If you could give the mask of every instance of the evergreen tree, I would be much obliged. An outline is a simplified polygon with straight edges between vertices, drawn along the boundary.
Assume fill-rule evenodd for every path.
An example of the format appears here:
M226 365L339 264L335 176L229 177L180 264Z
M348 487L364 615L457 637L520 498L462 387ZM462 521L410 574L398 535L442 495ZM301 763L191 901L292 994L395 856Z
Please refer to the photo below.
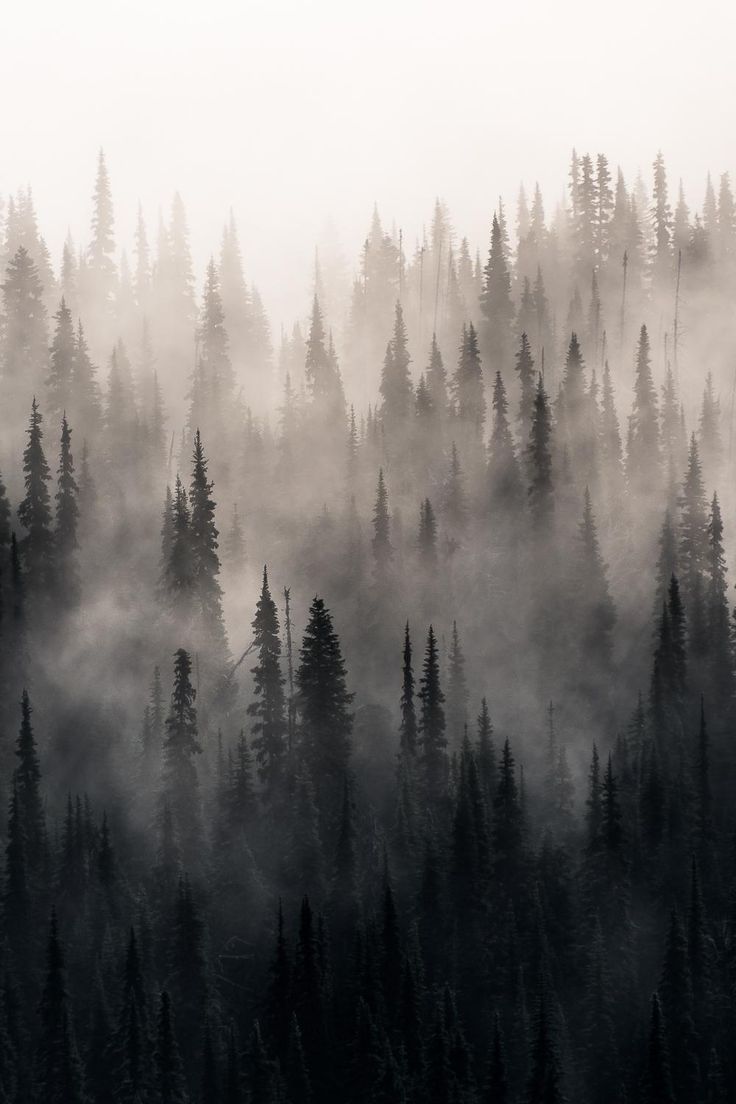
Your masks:
M162 991L160 998L154 1057L154 1074L157 1096L157 1104L187 1104L188 1100L180 1053L175 1037L170 997L167 991Z
M542 527L549 523L552 514L554 501L553 492L551 442L552 428L547 396L544 388L543 379L540 373L537 385L530 437L526 452L529 486L528 491L533 520L536 526Z
M321 598L315 597L310 607L308 623L304 634L296 677L299 696L300 730L300 750L303 761L316 787L323 834L336 822L341 792L349 763L351 747L352 715L349 708L354 696L346 689L346 669L337 634L333 627L332 616Z
M511 299L511 280L504 248L502 227L499 218L494 213L492 225L490 250L487 263L484 270L483 289L480 298L480 307L485 320L483 342L491 369L497 371L503 370L508 359L511 336L511 327L513 316L513 305Z
M463 331L458 367L453 377L452 390L456 417L469 435L471 440L479 438L482 434L486 411L483 378L477 335L474 327L471 322Z
M48 484L50 473L42 445L43 433L41 427L43 418L34 397L28 431L28 442L23 455L25 495L18 508L18 516L27 531L20 545L30 583L41 595L53 585L55 561L54 537L51 528L51 514Z
M430 501L427 497L420 505L420 515L417 545L421 564L427 569L436 568L437 556L437 526L434 511Z
M446 748L444 698L440 683L439 660L436 638L431 625L428 632L422 676L418 695L420 703L419 738L419 757L423 782L428 803L430 809L438 809L446 797L448 766Z
M658 996L656 992L652 998L649 1038L643 1087L643 1100L648 1104L674 1104L675 1098L673 1092L670 1072L668 1051L662 1021L662 1015Z
M518 417L521 440L527 440L530 433L535 402L534 363L529 340L526 332L522 332L520 340L520 346L516 354L516 371L518 376L520 389L520 399Z
M58 489L56 495L56 527L54 536L57 565L58 581L62 598L67 603L72 603L76 598L79 584L73 556L78 547L77 534L79 515L78 499L79 495L79 488L75 478L73 457L71 451L71 430L64 415L62 422L60 458L58 472Z
M215 502L212 497L213 484L208 478L208 462L205 456L200 434L198 429L195 435L192 465L192 477L189 495L191 514L189 526L189 543L192 561L193 586L201 617L206 642L215 650L214 663L221 663L227 657L227 645L221 604L222 594L218 578L220 565L217 549L219 532L215 524Z
M634 403L629 425L627 460L627 478L633 492L640 495L648 494L658 486L658 475L660 455L657 399L652 377L649 339L646 326L642 325L639 338L637 353Z
M254 631L254 644L258 651L258 664L253 668L255 700L248 707L248 714L254 718L252 729L256 737L253 743L260 778L271 801L276 796L282 783L287 749L287 732L284 687L285 682L280 665L281 647L277 609L270 592L266 567L264 566L262 589L252 626Z
M508 403L501 373L497 371L492 396L493 420L489 450L489 465L488 469L489 489L489 503L491 518L498 523L511 510L519 503L521 495L521 475L507 415Z
M390 539L390 519L388 501L388 492L386 488L382 467L379 472L373 519L374 534L372 544L376 574L379 578L384 575L393 557L393 551Z
M199 809L199 786L194 756L202 752L198 739L197 712L194 704L196 693L191 681L192 664L190 655L183 649L178 649L175 655L174 682L169 713L165 723L165 734L163 746L163 798L170 813L187 868L191 869L196 862L202 845Z
M46 859L46 834L44 813L40 787L41 772L35 737L31 722L31 707L28 693L24 689L21 701L21 723L15 751L18 762L14 775L14 783L17 793L21 826L24 838L26 854L30 871L37 877L43 873Z
M56 913L52 912L46 959L46 976L39 1007L40 1031L35 1070L36 1098L54 1104L83 1104L87 1099L84 1089L83 1074L75 1040L68 994L63 950L58 935Z
M76 351L75 336L71 313L63 297L54 318L56 325L50 351L50 361L49 374L46 381L49 402L48 408L51 415L59 417L68 406L70 401Z
M401 303L396 301L393 334L385 355L380 390L383 401L382 413L383 421L389 435L393 436L406 421L411 413L413 392L409 371L410 357L408 351L408 341Z
M413 763L417 750L418 729L415 704L415 682L412 664L412 647L409 630L408 620L405 627L402 675L402 692L400 702L400 731L399 754L403 765Z

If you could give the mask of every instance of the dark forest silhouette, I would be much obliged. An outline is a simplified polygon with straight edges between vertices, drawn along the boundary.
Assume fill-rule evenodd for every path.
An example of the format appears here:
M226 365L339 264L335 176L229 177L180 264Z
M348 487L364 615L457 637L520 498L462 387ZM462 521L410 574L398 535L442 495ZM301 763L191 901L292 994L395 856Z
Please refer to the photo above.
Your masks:
M732 486L736 332L736 211L727 174L707 186L701 211L670 200L664 158L655 159L651 184L614 179L606 157L573 154L567 196L548 218L539 188L519 195L515 234L499 199L482 257L456 234L439 200L427 235L412 250L374 214L352 282L337 265L316 262L307 313L276 344L256 287L246 280L233 216L197 295L183 202L177 195L152 244L141 215L131 265L117 250L108 170L100 154L89 247L67 242L55 271L27 190L8 199L3 215L0 403L0 770L7 805L1 897L0 1100L20 1104L331 1104L625 1104L722 1104L736 1097L736 752L736 626L727 566L736 501Z

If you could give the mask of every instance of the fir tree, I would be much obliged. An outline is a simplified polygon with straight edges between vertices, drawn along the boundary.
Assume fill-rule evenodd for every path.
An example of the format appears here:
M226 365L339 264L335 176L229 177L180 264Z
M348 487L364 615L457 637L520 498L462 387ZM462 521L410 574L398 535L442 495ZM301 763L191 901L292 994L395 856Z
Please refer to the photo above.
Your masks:
M384 575L393 557L393 551L390 539L390 519L388 503L388 493L386 487L382 467L379 472L373 519L374 534L372 544L376 574L380 577Z
M28 431L28 442L23 455L25 495L18 508L18 517L28 532L20 545L29 579L41 594L50 588L54 579L55 557L54 541L51 529L51 514L48 484L50 473L42 445L43 433L41 427L43 418L34 397Z
M48 408L51 415L58 417L66 409L70 402L76 347L74 330L71 313L63 297L54 318L56 325L51 347L49 374L46 382L48 394Z
M446 796L448 766L446 748L444 698L440 683L439 661L436 638L431 625L428 634L422 676L418 695L420 702L419 736L418 741L420 753L419 757L429 809L439 808Z
M75 478L73 456L71 450L71 430L64 415L62 422L60 458L58 472L58 489L56 495L56 527L54 536L57 564L58 580L63 601L71 604L77 596L78 580L73 557L78 546L77 533L79 514L78 500L79 496L79 488Z
M36 1097L52 1104L83 1104L87 1099L84 1089L83 1074L74 1036L66 979L64 956L57 929L56 913L52 912L46 959L46 975L39 1008L40 1026L39 1043L35 1069Z
M553 493L551 443L552 429L547 397L541 373L537 385L531 431L526 453L529 484L528 491L533 520L536 525L542 527L550 522L554 502Z
M254 718L252 729L256 737L253 743L260 778L271 801L276 796L283 781L287 745L286 736L287 732L284 687L285 681L280 667L281 647L278 613L269 588L267 570L264 565L262 589L252 626L254 631L254 643L258 653L258 664L253 668L255 700L248 707L248 714Z
M199 785L194 757L202 751L198 738L197 714L194 704L196 693L191 681L192 664L190 655L182 648L175 652L174 681L169 714L166 720L163 748L163 797L170 811L185 861L189 869L196 860L202 844L199 814Z
M324 832L337 818L339 799L349 762L351 747L352 715L350 707L353 697L346 689L346 669L337 635L333 627L332 616L321 598L315 597L310 607L308 623L304 634L296 677L299 696L298 706L301 720L300 733L300 753L316 788Z

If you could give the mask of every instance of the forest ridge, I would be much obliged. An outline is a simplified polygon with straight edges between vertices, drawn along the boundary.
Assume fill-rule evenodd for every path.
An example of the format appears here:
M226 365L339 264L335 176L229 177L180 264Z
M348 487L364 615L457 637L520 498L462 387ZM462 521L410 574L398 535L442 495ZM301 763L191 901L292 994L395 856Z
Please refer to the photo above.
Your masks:
M601 155L572 154L566 195L548 215L540 189L520 190L513 226L499 198L481 252L457 234L440 200L421 239L410 245L374 212L352 276L334 240L321 244L305 284L305 314L275 337L229 216L198 295L184 206L178 194L153 236L139 212L131 263L117 247L108 166L99 154L88 246L67 241L56 267L45 245L29 188L5 199L0 229L0 777L6 802L0 894L0 1104L559 1104L725 1104L736 1096L736 871L734 852L736 626L728 564L736 518L732 471L736 348L736 211L728 174L706 181L700 210L671 188L663 156L632 184Z

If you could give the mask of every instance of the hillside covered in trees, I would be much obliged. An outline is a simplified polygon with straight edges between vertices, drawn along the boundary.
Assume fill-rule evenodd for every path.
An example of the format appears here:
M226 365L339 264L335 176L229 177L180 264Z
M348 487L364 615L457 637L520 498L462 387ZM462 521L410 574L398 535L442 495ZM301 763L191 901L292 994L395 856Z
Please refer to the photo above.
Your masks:
M645 177L629 180L602 155L572 153L565 199L549 208L538 187L521 188L514 214L498 199L485 242L468 242L438 199L422 239L410 243L375 212L352 268L334 248L320 249L304 283L304 314L276 335L243 256L232 214L203 273L195 270L180 196L152 229L140 213L130 256L117 239L107 164L99 154L89 239L50 257L29 188L3 199L0 241L0 780L4 802L0 891L0 1104L723 1104L736 1098L736 685L734 427L736 384L736 207L727 173L705 182L702 204L675 188L660 154Z

